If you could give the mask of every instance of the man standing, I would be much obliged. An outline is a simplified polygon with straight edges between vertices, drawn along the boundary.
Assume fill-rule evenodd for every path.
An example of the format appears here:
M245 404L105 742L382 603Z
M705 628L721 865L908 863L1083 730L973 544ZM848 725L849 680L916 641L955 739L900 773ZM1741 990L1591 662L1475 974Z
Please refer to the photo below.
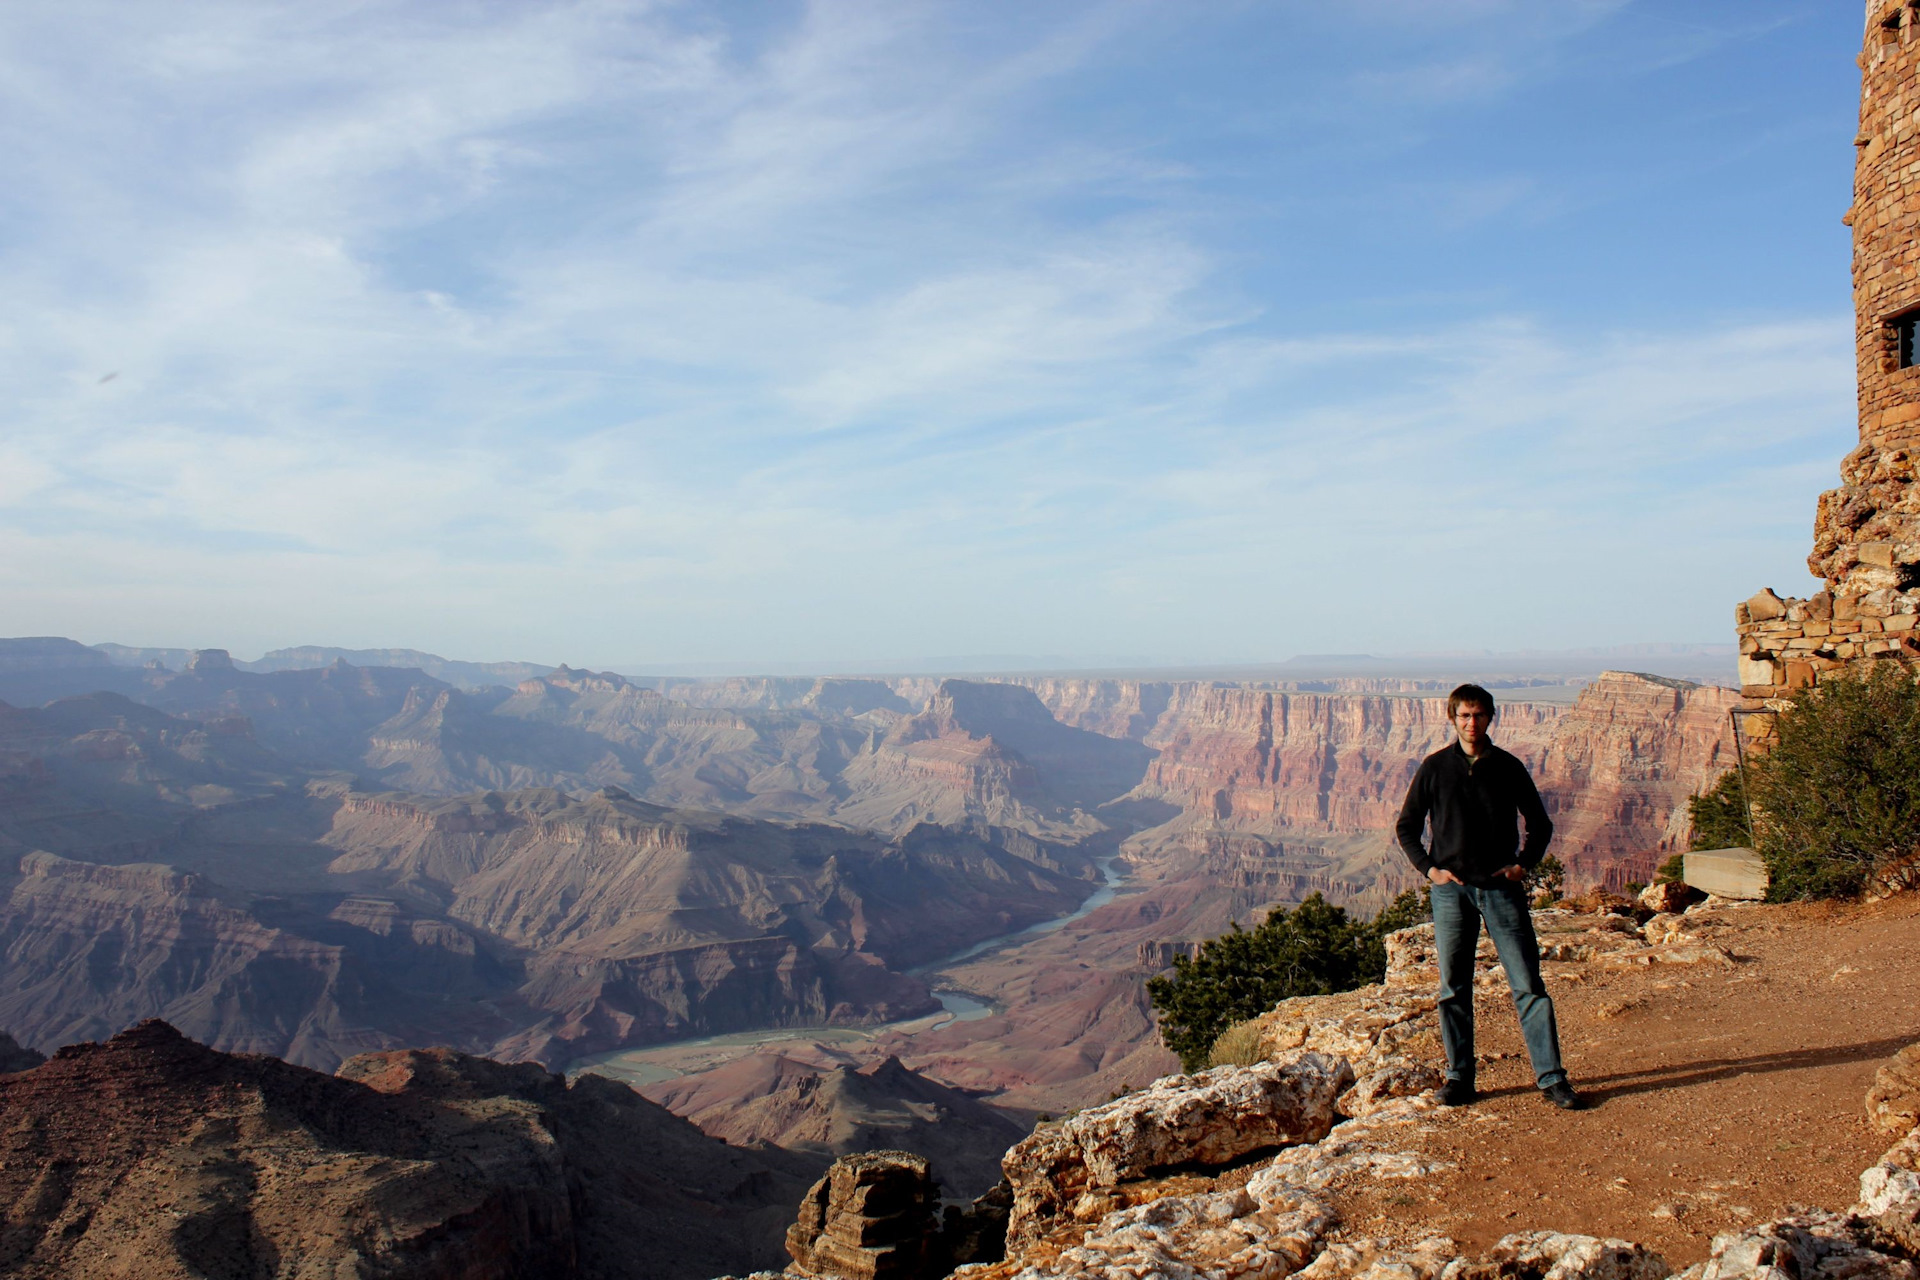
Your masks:
M1483 919L1505 970L1538 1086L1547 1101L1569 1111L1583 1106L1562 1065L1554 1010L1540 974L1539 949L1523 884L1529 871L1541 861L1553 829L1528 770L1517 758L1493 744L1488 734L1496 710L1492 696L1483 687L1464 683L1448 697L1448 716L1457 731L1457 742L1427 757L1415 774L1397 824L1398 844L1430 883L1439 970L1439 1020L1448 1065L1442 1099L1450 1107L1475 1101L1473 982L1480 926ZM1431 841L1424 849L1421 837L1430 817ZM1525 844L1519 839L1519 820L1525 821Z

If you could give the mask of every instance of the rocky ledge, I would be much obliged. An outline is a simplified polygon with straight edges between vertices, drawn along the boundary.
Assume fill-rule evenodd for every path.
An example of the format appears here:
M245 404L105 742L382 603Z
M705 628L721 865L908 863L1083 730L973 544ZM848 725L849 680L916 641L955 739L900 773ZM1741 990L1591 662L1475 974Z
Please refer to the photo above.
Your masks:
M1248 1062L1160 1080L1149 1088L1042 1127L1006 1154L1003 1201L1010 1201L1005 1258L957 1266L955 1280L1493 1280L1709 1280L1920 1279L1920 1045L1883 1065L1866 1102L1870 1119L1900 1140L1860 1175L1858 1200L1843 1211L1802 1209L1718 1233L1707 1258L1681 1270L1642 1242L1554 1231L1518 1230L1473 1249L1408 1215L1385 1224L1343 1221L1343 1204L1434 1179L1449 1168L1420 1137L1443 1117L1436 1098L1437 1023L1431 991L1431 926L1394 935L1388 981L1360 991L1291 1000L1231 1033ZM1616 901L1539 915L1543 954L1560 965L1590 967L1594 973L1674 965L1672 972L1719 972L1737 961L1714 937L1730 913L1753 911L1710 901L1684 912ZM828 1175L821 1187L810 1237L833 1231ZM951 1264L931 1249L917 1253L925 1269L885 1273L938 1277ZM843 1274L798 1264L788 1275ZM1501 985L1496 966L1481 981Z

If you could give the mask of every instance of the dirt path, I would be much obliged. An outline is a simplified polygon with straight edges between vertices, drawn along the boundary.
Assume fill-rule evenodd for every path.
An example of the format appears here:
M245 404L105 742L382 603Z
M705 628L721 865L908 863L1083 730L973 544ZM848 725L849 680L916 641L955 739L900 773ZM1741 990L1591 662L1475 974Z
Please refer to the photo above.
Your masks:
M1868 1125L1862 1101L1880 1063L1920 1036L1920 894L1864 907L1803 906L1730 908L1705 935L1738 958L1730 969L1695 965L1610 970L1595 964L1548 964L1569 1071L1596 1105L1582 1113L1559 1113L1537 1097L1504 986L1478 997L1481 1103L1442 1114L1412 1146L1450 1161L1453 1170L1401 1188L1377 1183L1343 1193L1342 1215L1352 1236L1444 1231L1475 1252L1514 1229L1550 1229L1641 1240L1680 1266L1705 1258L1713 1233L1803 1204L1842 1209L1856 1198L1859 1173L1894 1141Z

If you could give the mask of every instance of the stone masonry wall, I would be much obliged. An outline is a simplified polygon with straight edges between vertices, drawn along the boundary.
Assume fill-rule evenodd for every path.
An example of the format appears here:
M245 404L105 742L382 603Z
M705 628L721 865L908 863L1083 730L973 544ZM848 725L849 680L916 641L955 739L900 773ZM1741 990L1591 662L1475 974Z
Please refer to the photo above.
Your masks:
M1920 382L1920 365L1901 369L1897 322L1920 308L1920 0L1868 0L1862 54L1862 93L1853 204L1844 219L1853 231L1860 445L1841 462L1841 485L1819 497L1809 570L1826 581L1826 589L1807 600L1783 600L1767 589L1737 607L1741 682L1749 699L1774 700L1856 664L1887 660L1920 663L1920 639L1913 627L1920 605Z

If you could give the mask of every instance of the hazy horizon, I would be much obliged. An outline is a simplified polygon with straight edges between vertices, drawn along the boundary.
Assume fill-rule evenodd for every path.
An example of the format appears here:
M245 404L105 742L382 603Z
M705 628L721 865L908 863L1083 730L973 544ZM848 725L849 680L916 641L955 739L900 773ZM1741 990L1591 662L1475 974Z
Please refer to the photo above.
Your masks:
M610 672L637 679L995 676L1245 680L1311 680L1337 678L1441 678L1481 672L1489 678L1584 677L1609 667L1636 669L1631 663L1642 659L1647 673L1698 679L1716 672L1731 681L1736 647L1733 643L1648 642L1595 648L1552 650L1463 650L1421 653L1295 655L1261 662L1214 663L1144 656L1107 655L1078 662L1060 655L977 654L755 663L576 661L571 658L479 657L469 653L424 651L405 646L292 645L255 653L220 646L239 664L255 664L280 655L312 650L367 655L405 653L456 663L558 667ZM80 641L97 648L129 650L114 661L134 666L137 655L164 655L178 662L194 649L190 646L137 645L119 641Z

